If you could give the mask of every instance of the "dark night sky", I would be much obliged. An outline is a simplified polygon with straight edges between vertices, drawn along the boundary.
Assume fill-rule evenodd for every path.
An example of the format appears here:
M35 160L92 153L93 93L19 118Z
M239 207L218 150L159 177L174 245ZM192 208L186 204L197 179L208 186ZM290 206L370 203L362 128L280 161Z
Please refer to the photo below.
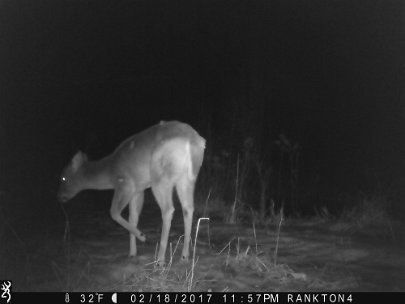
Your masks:
M236 105L259 112L266 125L269 142L282 132L299 142L303 148L303 166L313 167L338 184L348 174L362 178L365 172L375 172L382 179L399 187L405 183L405 97L404 93L405 49L405 1L391 1L272 0L264 1L84 1L1 1L0 6L0 190L21 192L32 191L42 192L57 185L57 175L77 148L86 149L95 159L111 152L117 144L128 136L161 120L176 119L190 123L204 136L209 122L214 136L227 137Z

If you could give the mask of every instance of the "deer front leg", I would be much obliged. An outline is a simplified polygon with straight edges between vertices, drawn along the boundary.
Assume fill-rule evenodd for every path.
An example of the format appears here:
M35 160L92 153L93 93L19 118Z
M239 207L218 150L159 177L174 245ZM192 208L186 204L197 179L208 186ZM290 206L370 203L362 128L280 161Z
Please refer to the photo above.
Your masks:
M139 218L143 205L144 199L144 192L142 191L143 192L135 193L132 199L129 204L129 222L133 227L137 227ZM130 232L130 247L129 256L134 258L137 254L136 239L135 235Z
M114 220L130 232L136 236L140 241L144 242L146 239L145 235L123 218L121 214L123 209L128 205L129 201L133 198L134 192L131 188L122 187L115 190L114 196L110 210L110 214L113 220Z

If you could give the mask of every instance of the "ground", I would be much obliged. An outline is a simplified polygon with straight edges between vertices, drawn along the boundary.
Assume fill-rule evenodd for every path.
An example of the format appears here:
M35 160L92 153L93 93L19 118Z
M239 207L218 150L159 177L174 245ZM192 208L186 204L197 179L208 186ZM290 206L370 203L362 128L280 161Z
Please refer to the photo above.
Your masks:
M8 262L0 268L4 272L0 279L13 279L13 291L251 291L405 291L405 246L403 230L398 227L375 227L352 229L352 225L328 218L287 219L264 226L251 223L226 224L221 216L210 216L210 221L201 221L198 233L193 269L192 254L189 263L180 263L180 256L183 228L181 213L177 207L171 230L166 267L160 268L155 266L156 245L160 237L161 218L156 204L147 202L140 220L140 228L148 238L146 243L138 242L138 257L128 258L129 242L128 233L109 217L108 205L104 204L96 211L79 214L74 211L78 204L66 205L67 220L63 229L44 234L35 232L19 234L15 228L9 233L10 225L4 228L3 239L8 235L4 244L11 244L5 252ZM194 242L197 221L195 217L192 237ZM11 248L16 253L11 255Z

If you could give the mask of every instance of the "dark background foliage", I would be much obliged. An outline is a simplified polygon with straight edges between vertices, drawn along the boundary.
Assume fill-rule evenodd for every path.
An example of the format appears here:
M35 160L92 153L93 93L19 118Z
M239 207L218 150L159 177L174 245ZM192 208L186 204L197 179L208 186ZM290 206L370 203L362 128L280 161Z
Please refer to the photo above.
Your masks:
M18 197L41 212L51 212L60 171L76 150L80 148L96 159L109 153L126 137L162 120L179 119L192 125L208 140L204 172L212 171L214 159L227 170L235 168L238 155L243 159L246 141L252 141L256 157L264 168L271 168L268 178L270 198L282 200L291 192L289 183L291 172L288 159L284 159L276 142L282 134L299 146L297 193L301 195L302 206L311 210L313 203L322 205L329 200L338 205L337 197L343 193L384 191L403 203L405 179L405 134L404 67L405 7L403 1L230 1L4 1L0 1L0 169L0 190L9 195ZM258 199L257 185L259 180L256 173L247 173L250 178L246 185L246 195L252 203ZM283 195L276 191L280 179L285 186ZM228 174L224 182L233 183L235 175Z

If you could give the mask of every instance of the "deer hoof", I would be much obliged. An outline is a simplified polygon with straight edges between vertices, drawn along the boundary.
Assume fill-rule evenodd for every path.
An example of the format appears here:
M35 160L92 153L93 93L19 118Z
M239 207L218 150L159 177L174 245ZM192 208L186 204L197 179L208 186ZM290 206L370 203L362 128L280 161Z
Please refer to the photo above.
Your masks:
M141 242L145 242L146 240L146 235L142 233L140 233L137 237Z
M165 261L160 261L159 259L156 263L156 267L161 268L165 267L166 265Z
M184 255L182 255L180 261L182 263L188 263L189 259L189 257Z

